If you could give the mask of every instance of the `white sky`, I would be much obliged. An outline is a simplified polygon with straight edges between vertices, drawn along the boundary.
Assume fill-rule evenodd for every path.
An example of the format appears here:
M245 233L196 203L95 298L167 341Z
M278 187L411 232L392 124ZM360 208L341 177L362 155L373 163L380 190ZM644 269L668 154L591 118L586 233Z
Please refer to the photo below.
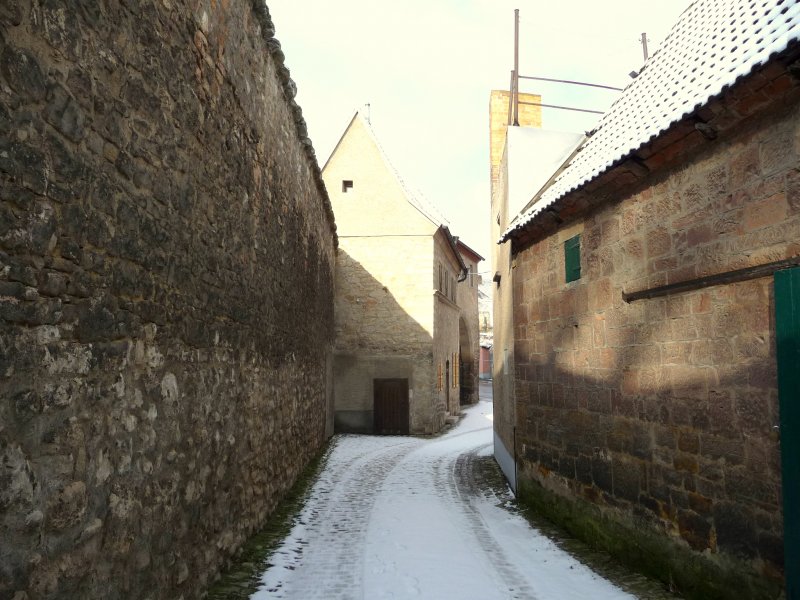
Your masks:
M408 185L437 207L450 223L451 231L488 259L481 269L488 272L490 255L489 222L488 104L490 89L507 89L513 62L513 10L520 8L520 74L625 86L630 80L627 73L642 66L641 33L647 31L651 55L691 0L548 0L512 2L508 0L338 0L267 0L298 94L321 167L356 109L369 103L373 127L389 157ZM543 94L543 102L605 111L617 93L524 80L520 91ZM544 128L581 131L590 130L600 115L544 109Z

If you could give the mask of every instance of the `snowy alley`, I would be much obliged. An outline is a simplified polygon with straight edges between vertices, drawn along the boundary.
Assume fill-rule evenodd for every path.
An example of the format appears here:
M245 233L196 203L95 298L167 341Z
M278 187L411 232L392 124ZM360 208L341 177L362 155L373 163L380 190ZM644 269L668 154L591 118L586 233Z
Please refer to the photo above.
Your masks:
M477 459L492 452L492 403L484 400L466 410L466 416L451 432L433 439L347 435L338 437L327 461L294 528L268 562L272 565L261 577L261 588L252 598L319 599L460 599L607 600L633 597L585 567L528 524L525 519L502 506L509 500L483 488L472 472Z

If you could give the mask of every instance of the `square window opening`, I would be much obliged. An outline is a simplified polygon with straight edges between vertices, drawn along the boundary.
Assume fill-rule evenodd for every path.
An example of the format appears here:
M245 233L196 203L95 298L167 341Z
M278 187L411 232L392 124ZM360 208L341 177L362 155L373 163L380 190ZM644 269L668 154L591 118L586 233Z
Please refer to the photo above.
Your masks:
M564 242L565 270L565 282L568 283L578 280L581 276L580 255L580 233Z
M353 190L353 181L351 180L343 180L342 183L342 191L343 193L347 193Z

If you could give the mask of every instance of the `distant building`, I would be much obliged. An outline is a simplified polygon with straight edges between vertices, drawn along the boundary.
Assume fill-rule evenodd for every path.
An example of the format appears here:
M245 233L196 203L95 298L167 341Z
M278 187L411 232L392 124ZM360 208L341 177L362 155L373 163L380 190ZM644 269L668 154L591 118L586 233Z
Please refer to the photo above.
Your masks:
M340 238L336 275L334 375L335 423L336 431L416 434L439 432L447 419L460 413L462 369L469 371L467 399L471 401L477 367L473 366L477 353L477 295L469 288L470 272L481 258L454 238L447 227L407 189L381 149L368 122L356 112L322 171L331 200ZM468 364L462 368L462 353ZM465 319L462 306L470 313Z
M491 296L486 293L483 289L479 289L478 295L479 311L479 336L480 340L479 379L484 380L489 380L492 378L491 357L493 341L493 320Z
M482 343L480 347L480 355L479 378L482 380L488 380L492 378L492 347L490 344Z
M495 383L502 374L505 393L495 396L495 426L500 439L498 459L513 475L519 496L582 536L674 585L687 598L777 598L786 579L785 598L800 598L800 402L798 376L800 329L800 13L797 3L699 0L684 12L664 43L586 139L542 187L534 186L527 205L499 236L503 242L496 278L502 306L511 308L496 325ZM509 160L517 133L509 127L506 151ZM509 179L522 171L508 169Z

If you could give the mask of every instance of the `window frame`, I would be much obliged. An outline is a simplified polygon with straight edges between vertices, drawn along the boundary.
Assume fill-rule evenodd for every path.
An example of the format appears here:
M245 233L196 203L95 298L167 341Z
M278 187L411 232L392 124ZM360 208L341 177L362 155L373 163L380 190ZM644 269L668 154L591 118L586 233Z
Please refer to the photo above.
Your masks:
M565 283L570 283L581 279L581 266L580 243L581 234L579 233L574 236L564 241L564 261Z

